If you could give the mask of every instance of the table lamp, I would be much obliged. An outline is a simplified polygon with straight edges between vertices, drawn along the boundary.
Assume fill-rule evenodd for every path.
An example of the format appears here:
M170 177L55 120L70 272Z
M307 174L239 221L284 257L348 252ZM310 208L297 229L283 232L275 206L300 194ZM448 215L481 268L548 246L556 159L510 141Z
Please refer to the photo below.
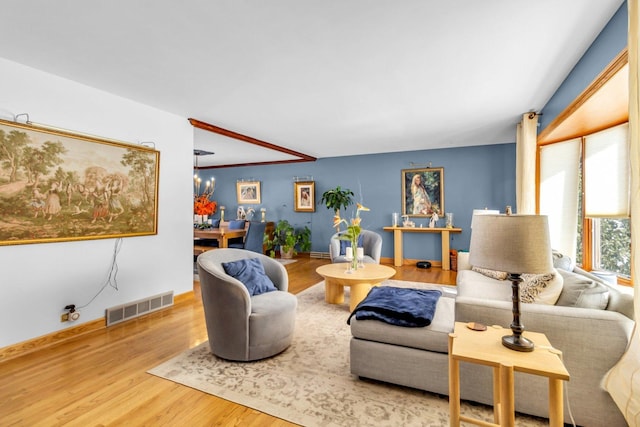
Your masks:
M524 328L520 321L520 310L519 285L522 281L521 274L527 273L536 274L548 273L553 270L553 266L547 217L539 215L474 215L472 221L472 230L470 246L469 263L474 266L508 273L507 279L512 281L513 321L510 326L513 334L502 338L503 345L513 350L526 352L534 349L534 343L522 336Z

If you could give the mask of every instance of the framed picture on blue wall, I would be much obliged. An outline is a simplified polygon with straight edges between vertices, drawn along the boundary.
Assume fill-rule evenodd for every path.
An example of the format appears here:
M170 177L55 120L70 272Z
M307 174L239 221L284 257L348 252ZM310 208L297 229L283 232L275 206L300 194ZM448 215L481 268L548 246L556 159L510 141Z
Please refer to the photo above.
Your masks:
M294 211L299 212L315 212L315 181L306 181L304 182L294 182L294 195L295 199L294 204Z
M237 184L237 202L240 204L261 204L261 189L259 181L238 181Z
M418 217L432 217L434 213L441 217L444 215L444 168L421 168L419 169L406 169L402 170L402 215Z

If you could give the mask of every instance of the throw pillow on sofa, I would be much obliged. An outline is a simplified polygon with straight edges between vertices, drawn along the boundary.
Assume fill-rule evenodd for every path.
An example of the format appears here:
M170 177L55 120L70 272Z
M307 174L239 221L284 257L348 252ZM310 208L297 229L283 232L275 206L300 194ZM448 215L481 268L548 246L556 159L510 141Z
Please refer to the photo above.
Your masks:
M545 274L521 274L522 282L520 285L520 301L526 303L537 303L542 304L555 305L559 298L563 289L563 278L554 268L553 272Z
M597 282L585 276L571 272L559 270L559 273L563 276L564 282L563 289L556 305L585 308L606 309L609 301L609 290L607 286Z
M498 280L506 280L508 273L506 272L499 271L473 266L471 271L474 271L490 278Z
M563 279L555 269L552 272L544 274L521 274L522 281L519 286L520 294L520 301L524 303L534 303L555 305L562 291L563 285ZM472 271L476 272L495 280L504 281L508 284L512 283L507 278L509 273L472 266Z

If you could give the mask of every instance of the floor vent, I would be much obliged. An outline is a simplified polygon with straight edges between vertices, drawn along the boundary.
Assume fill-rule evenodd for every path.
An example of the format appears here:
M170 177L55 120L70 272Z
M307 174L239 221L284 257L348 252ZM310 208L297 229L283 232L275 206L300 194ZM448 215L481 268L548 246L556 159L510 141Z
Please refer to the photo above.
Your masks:
M317 258L326 259L330 259L330 254L327 252L312 252L314 251L310 252L310 258Z
M131 302L118 306L106 309L106 324L109 326L159 310L173 305L173 291L170 292Z

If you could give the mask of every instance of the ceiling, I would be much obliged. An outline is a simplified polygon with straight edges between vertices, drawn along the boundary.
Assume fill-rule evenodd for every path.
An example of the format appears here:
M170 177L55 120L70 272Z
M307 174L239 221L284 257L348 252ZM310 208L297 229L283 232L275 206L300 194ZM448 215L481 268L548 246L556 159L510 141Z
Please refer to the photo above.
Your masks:
M314 0L152 0L91 2L84 0L31 0L3 4L0 31L0 56L53 74L228 131L225 135L194 127L194 144L184 148L216 152L210 156L199 156L199 167L376 153L515 142L515 126L522 113L541 109L624 0L539 0L533 1L479 0ZM234 133L248 138L233 138Z

